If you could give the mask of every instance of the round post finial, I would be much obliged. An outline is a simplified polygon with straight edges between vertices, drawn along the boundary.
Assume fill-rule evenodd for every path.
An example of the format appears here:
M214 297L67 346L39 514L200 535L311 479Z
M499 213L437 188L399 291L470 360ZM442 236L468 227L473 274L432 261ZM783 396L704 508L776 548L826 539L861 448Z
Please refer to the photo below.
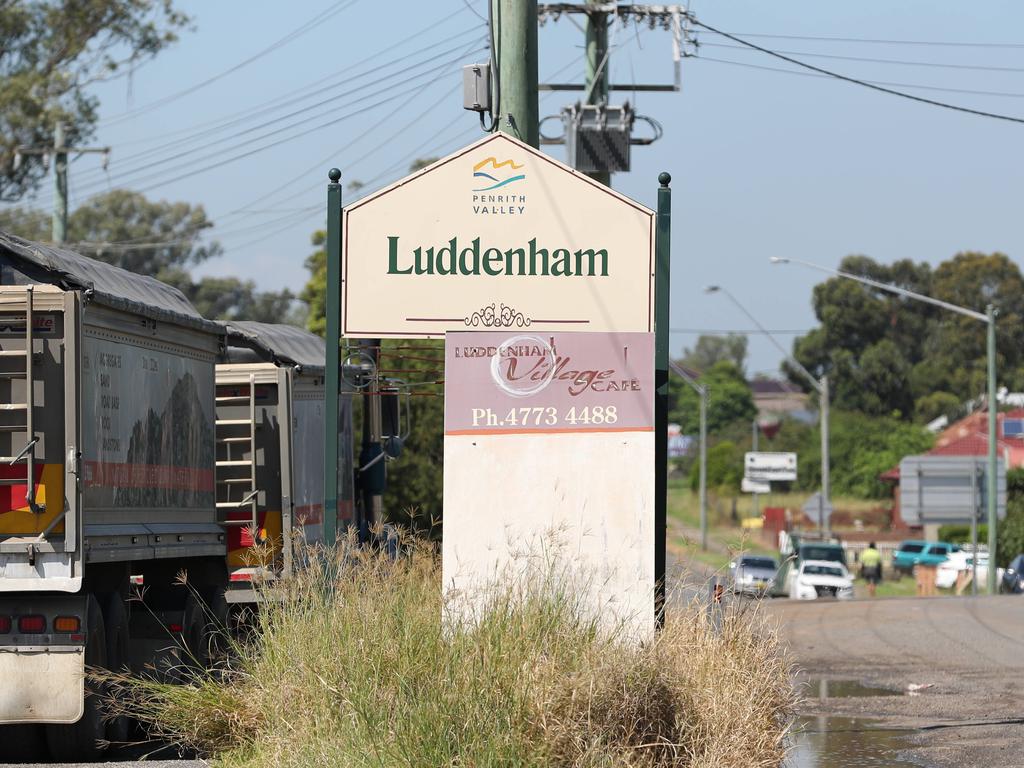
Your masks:
M332 183L339 183L341 176L341 171L337 168L331 168L328 173L329 178Z
M664 172L664 171L659 174L658 179L662 187L668 187L671 181L671 176L668 172Z

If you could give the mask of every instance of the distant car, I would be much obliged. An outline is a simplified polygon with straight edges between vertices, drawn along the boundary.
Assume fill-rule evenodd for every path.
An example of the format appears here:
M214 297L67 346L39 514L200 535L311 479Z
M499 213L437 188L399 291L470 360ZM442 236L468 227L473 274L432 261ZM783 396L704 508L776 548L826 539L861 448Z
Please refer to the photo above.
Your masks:
M974 554L963 549L958 549L949 553L946 560L938 565L936 577L936 586L946 589L953 588L956 584L959 573L963 571L972 571L974 566ZM977 576L979 583L983 583L987 580L988 552L983 550L977 553Z
M1001 581L1001 591L1018 594L1024 593L1024 554L1018 554L1010 563L1003 573Z
M847 564L845 548L841 544L834 542L806 542L800 544L797 550L797 559L798 563L805 560L828 561L840 563L845 567Z
M734 559L730 564L730 569L732 577L733 591L740 594L759 596L768 592L773 585L778 569L778 563L773 557L756 555L743 555Z
M957 553L962 550L958 545L946 542L931 542L920 540L908 540L903 542L893 556L893 567L895 571L907 574L911 573L915 565L921 564L937 566L946 560L951 553Z
M800 600L833 598L843 600L853 598L853 579L844 564L830 560L803 560L795 571L790 590L790 598Z

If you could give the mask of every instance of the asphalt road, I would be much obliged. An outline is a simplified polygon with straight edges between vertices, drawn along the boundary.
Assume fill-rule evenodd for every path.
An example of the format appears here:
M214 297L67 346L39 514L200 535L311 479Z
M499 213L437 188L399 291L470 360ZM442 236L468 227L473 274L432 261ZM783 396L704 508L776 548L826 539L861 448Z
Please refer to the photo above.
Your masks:
M882 727L912 729L910 756L930 766L1024 766L1024 596L999 596L972 598L903 598L834 602L771 600L762 605L768 616L778 620L778 628L802 678L849 679L906 692L909 686L930 686L913 695L819 699L809 695L801 708L804 714L878 718Z

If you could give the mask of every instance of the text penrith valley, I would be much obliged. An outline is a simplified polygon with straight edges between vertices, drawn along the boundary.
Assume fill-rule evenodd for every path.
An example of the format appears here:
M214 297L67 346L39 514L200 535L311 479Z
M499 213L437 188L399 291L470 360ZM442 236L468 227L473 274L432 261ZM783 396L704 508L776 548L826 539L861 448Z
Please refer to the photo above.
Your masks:
M445 246L424 248L418 246L404 255L400 254L399 236L388 236L388 274L413 274L513 276L571 276L608 277L608 254L606 249L589 249L572 251L562 248L551 249L538 248L535 237L526 246L503 251L496 247L481 248L480 238L474 238L470 244L460 249L456 237L451 238Z

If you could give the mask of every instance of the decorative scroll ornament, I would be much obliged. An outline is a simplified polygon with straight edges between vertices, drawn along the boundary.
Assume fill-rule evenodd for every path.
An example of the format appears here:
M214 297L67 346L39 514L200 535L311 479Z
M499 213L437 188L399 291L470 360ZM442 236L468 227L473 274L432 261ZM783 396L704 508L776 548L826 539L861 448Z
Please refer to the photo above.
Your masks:
M473 327L481 326L491 328L529 327L532 321L522 313L502 303L500 305L500 310L496 310L494 302L464 318L465 325Z

